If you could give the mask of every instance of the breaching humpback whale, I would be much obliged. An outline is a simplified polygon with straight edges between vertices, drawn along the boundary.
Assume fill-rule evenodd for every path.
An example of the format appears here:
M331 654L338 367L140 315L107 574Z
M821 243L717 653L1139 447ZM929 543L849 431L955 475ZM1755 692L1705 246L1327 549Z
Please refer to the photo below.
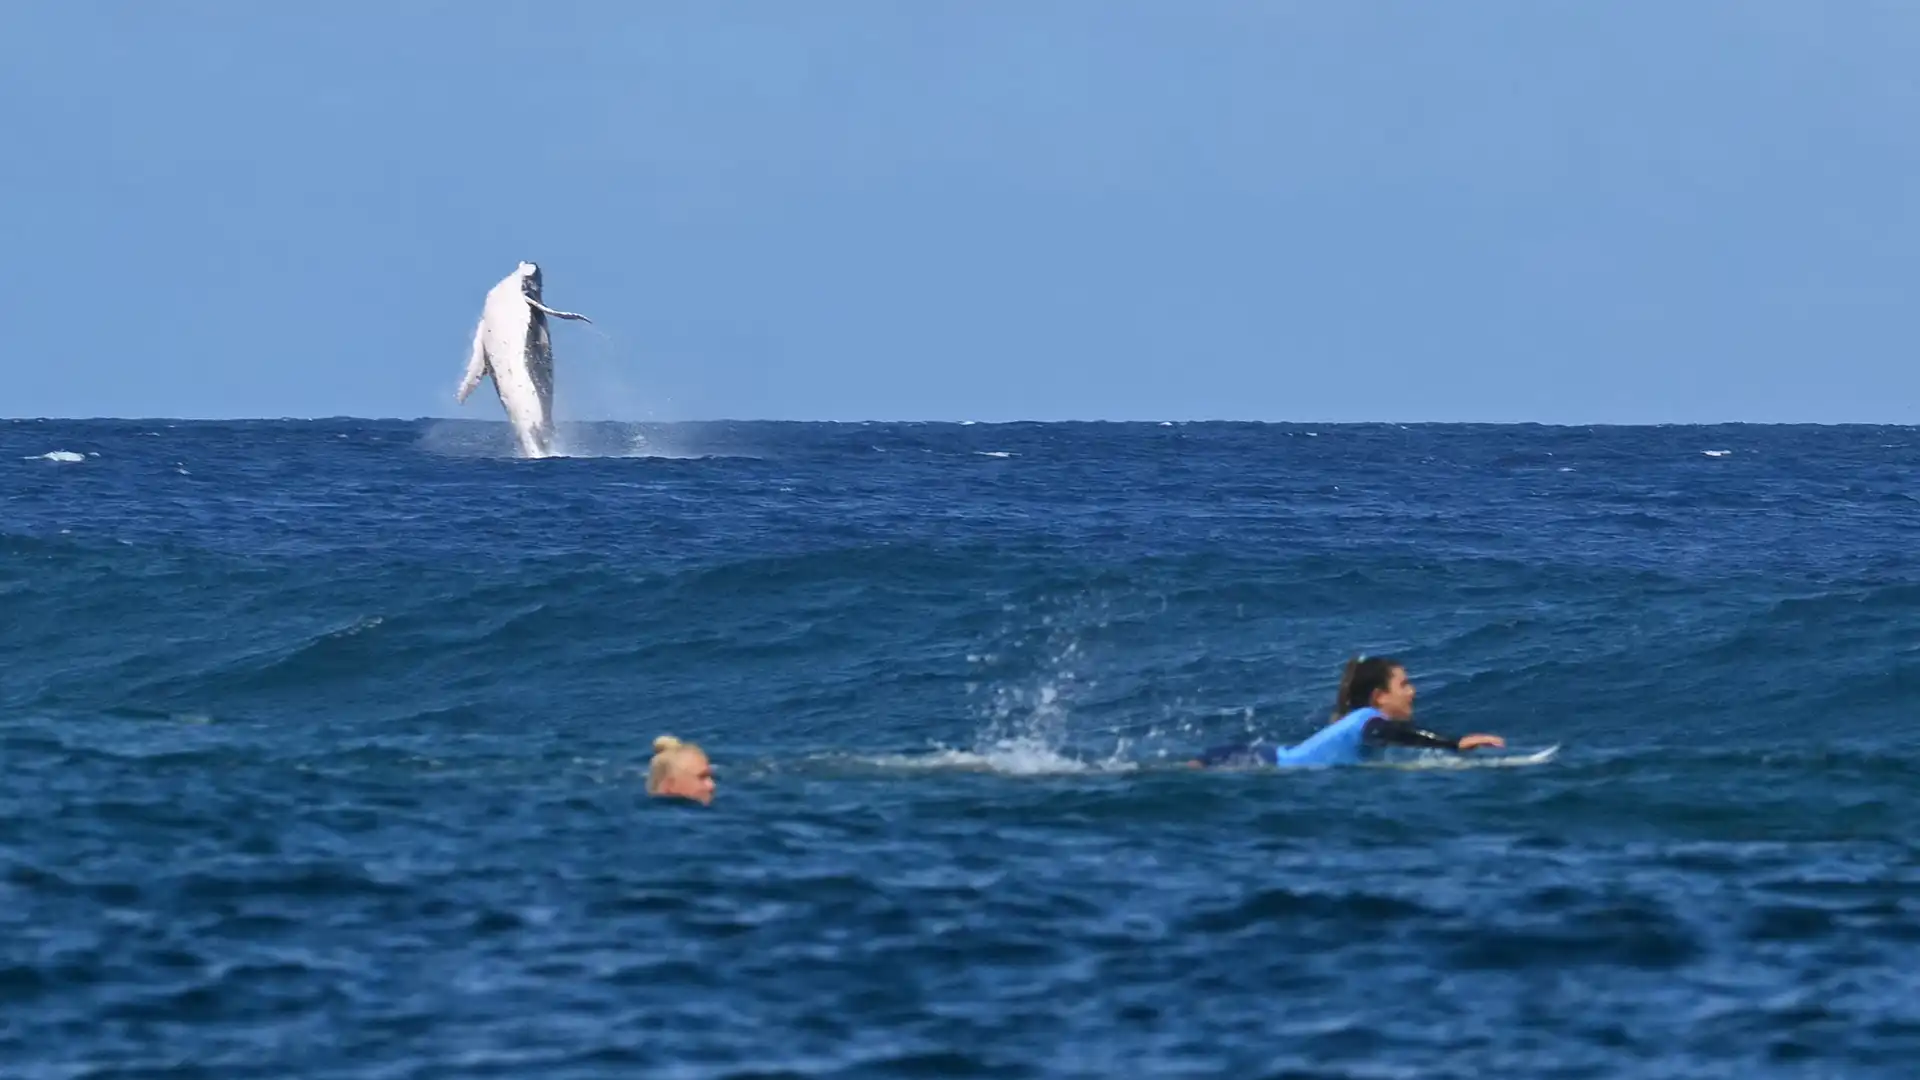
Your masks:
M542 303L542 276L538 265L523 260L514 271L486 294L482 315L475 331L470 359L456 398L462 404L484 376L491 374L497 392L514 431L522 454L532 459L551 456L553 437L553 361L546 317L592 322L582 314L555 310Z

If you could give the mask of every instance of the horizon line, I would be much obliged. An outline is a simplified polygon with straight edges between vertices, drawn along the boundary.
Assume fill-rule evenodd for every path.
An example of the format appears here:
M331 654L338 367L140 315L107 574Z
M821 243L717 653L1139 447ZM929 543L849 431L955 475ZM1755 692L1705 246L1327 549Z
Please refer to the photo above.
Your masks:
M1132 418L1070 417L987 420L920 417L843 419L715 417L651 420L609 418L562 420L559 424L672 426L725 424L862 426L899 424L953 426L1123 425L1166 426L1244 425L1302 427L1442 427L1446 426L1576 428L1754 427L1920 427L1920 421L1811 420L1562 421L1558 420L1368 420L1138 417ZM319 416L185 416L100 414L88 416L0 416L4 423L123 423L152 422L204 424L239 423L324 423L345 421L408 424L435 422L483 425L507 425L501 418L422 415L413 417L334 414Z

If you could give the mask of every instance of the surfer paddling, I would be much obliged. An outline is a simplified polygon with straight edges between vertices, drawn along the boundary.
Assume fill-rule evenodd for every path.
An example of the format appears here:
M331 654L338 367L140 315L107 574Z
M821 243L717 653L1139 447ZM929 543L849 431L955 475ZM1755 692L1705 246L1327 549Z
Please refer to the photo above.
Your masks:
M1344 670L1330 724L1296 746L1264 749L1246 743L1211 748L1189 763L1195 767L1302 766L1357 765L1391 746L1466 752L1482 747L1504 748L1505 740L1497 735L1471 734L1455 738L1420 729L1413 724L1415 689L1407 677L1404 665L1391 657L1359 657L1349 660Z

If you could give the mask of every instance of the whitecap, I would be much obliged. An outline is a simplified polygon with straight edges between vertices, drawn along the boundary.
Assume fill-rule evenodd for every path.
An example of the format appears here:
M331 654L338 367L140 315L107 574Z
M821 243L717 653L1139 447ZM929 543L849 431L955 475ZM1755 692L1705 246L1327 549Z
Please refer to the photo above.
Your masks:
M953 773L987 773L1009 776L1052 776L1135 771L1139 767L1136 763L1115 758L1107 761L1087 761L1065 755L1037 740L1010 739L985 746L977 751L941 748L920 754L889 754L839 757L839 762L845 766L883 771L922 774Z

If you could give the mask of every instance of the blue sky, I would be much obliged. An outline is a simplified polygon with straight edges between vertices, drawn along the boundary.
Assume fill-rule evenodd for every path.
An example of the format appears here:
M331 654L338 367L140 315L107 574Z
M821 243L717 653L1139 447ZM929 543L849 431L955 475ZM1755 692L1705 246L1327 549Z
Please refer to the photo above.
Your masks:
M1914 326L1920 309L1920 7L1892 2L1395 3L1057 2L404 2L119 4L18 0L0 7L1 416L500 416L489 386L460 408L452 402L483 293L524 257L544 265L548 301L596 320L555 326L562 418L1483 420L1564 423L1713 421L1920 422Z

